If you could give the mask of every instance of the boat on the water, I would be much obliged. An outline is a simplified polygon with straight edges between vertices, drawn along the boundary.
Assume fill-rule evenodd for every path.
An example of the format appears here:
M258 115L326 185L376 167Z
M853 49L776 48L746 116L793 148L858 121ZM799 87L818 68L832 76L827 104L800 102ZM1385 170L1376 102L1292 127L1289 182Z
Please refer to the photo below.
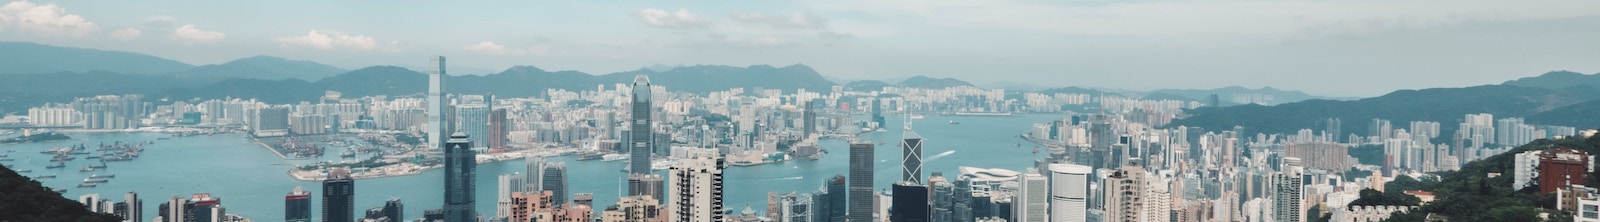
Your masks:
M96 184L89 183L85 183L83 184L79 184L78 187L83 188L91 188L96 187Z
M947 123L954 125L960 124L960 123L954 120L951 120Z
M87 178L85 180L84 178L84 183L104 183L109 181L105 179Z
M111 174L105 175L91 174L90 178L105 179L109 178L113 178L116 176Z
M68 190L64 188L57 188L52 190L58 193L64 193Z
M36 177L34 177L40 179L51 178L55 178L58 176L54 175L41 175Z
M80 168L80 172L90 172L94 171L94 168L92 167L86 167L81 169Z

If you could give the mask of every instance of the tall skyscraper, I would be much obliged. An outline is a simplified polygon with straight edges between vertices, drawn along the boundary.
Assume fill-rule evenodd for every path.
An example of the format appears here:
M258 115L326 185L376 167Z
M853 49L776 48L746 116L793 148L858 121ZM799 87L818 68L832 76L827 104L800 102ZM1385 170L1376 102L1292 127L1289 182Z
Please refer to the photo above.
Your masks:
M445 131L447 123L444 112L448 110L446 107L450 104L445 100L444 83L443 83L446 73L446 58L441 56L432 59L430 63L433 66L429 74L429 84L426 96L428 105L426 109L428 121L427 135L428 149L437 151L443 148L446 136L446 134L452 131Z
M816 105L815 100L812 100L804 102L804 108L802 111L803 133L802 137L808 138L816 132L816 122L817 118L816 113ZM816 220L825 220L825 218L816 218Z
M1045 222L1049 220L1046 216L1048 213L1049 185L1046 177L1042 175L1033 173L1030 173L1017 176L1018 188L1017 194L1013 196L1013 210L1011 213L1011 221L1022 222Z
M127 192L124 197L124 205L126 209L122 210L121 216L125 222L143 222L143 209L142 201L139 197L137 192Z
M651 86L648 77L641 75L636 77L633 83L630 96L631 102L631 137L629 141L630 151L630 174L649 174L651 170L651 156L654 143L651 117L652 113L652 95Z
M328 177L323 182L322 221L327 222L350 222L355 221L353 198L354 194L354 184L348 168L334 168L328 173Z
M873 181L873 160L874 145L869 142L853 142L850 146L848 200L848 208L847 221L857 222L873 220L873 212L874 198L872 181Z
M285 196L285 220L289 222L309 222L311 219L311 193L307 191L304 191L302 187L296 187L294 190Z
M487 148L507 148L506 142L511 128L507 117L508 113L506 109L502 108L492 108L490 115L488 125ZM492 96L490 102L490 107L493 107L493 98Z
M677 217L676 221L723 221L724 214L722 200L723 170L725 166L725 160L720 157L697 157L688 159L680 160L679 165L671 168L671 173L673 188L670 192L672 217Z
M903 174L902 181L907 181L918 184L922 184L921 175L923 146L921 137L912 130L911 118L907 118L904 123L905 129L902 138L901 149L902 147L902 162Z
M558 205L565 203L568 199L567 193L568 187L565 163L563 162L551 162L545 164L543 171L541 185L542 189L552 191L551 202Z
M1049 164L1050 208L1049 213L1051 221L1086 221L1087 213L1088 176L1094 170L1088 166L1072 164Z
M844 222L848 211L847 204L847 189L846 178L842 175L836 175L824 181L824 190L828 193L827 204L828 207L822 207L825 209L818 209L818 211L826 211L826 217L815 217L816 221Z
M512 208L511 195L516 192L525 192L521 190L527 186L523 181L524 175L514 173L512 174L499 174L497 187L499 192L497 194L497 201L495 217L498 218L505 218L510 216Z
M910 181L901 181L892 185L892 205L890 215L891 221L900 222L923 222L930 221L929 191L927 186Z
M527 183L522 191L529 192L536 192L546 190L543 187L543 183L546 161L543 156L530 155L524 158L526 172L523 182Z
M475 163L475 154L472 150L471 141L463 132L458 131L451 135L445 147L445 199L444 208L446 221L455 222L476 221L474 197Z

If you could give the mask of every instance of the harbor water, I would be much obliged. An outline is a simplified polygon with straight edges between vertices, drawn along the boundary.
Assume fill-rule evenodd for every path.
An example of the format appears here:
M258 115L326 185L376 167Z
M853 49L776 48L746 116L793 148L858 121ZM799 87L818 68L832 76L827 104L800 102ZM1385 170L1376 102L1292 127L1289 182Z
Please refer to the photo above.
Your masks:
M0 151L16 150L9 155L15 160L1 163L14 166L12 170L32 170L24 176L57 175L53 178L36 178L47 187L68 189L63 196L72 200L83 194L98 193L105 199L121 202L123 193L135 190L143 200L146 219L157 215L157 206L173 196L208 193L221 198L226 211L261 221L280 220L284 213L283 197L298 185L313 193L313 212L321 208L321 182L294 180L286 174L294 164L308 164L319 160L285 160L242 134L221 134L159 139L171 135L155 133L73 133L70 141L0 145ZM1046 156L1047 151L1034 152L1034 145L1017 137L1035 123L1061 119L1059 115L969 116L930 115L915 122L915 131L924 138L923 178L936 171L954 176L958 166L1008 169L1022 172L1036 159ZM838 140L824 140L818 145L828 151L820 160L801 159L746 167L731 167L725 170L724 206L735 211L747 207L764 211L768 192L812 192L818 190L825 178L848 173L848 143ZM442 206L443 170L432 170L417 175L364 179L355 181L357 215L363 210L380 206L390 198L403 199L406 218L420 218L424 210ZM596 208L602 209L615 203L619 191L625 192L626 175L620 171L627 161L576 161L572 155L548 159L567 162L569 193L594 193ZM38 152L57 147L85 144L92 150L101 143L110 144L116 141L127 143L150 141L140 158L130 161L107 162L107 168L84 173L79 170L100 161L81 158L67 162L64 168L48 169L50 156ZM876 143L874 184L882 191L900 177L900 150L897 145L902 133L901 118L888 118L887 131L867 134L864 138ZM525 171L522 160L479 164L476 176L476 195L478 214L494 217L498 175ZM116 176L92 189L76 187L92 174ZM338 149L331 149L322 160L337 159ZM320 218L320 211L312 216Z

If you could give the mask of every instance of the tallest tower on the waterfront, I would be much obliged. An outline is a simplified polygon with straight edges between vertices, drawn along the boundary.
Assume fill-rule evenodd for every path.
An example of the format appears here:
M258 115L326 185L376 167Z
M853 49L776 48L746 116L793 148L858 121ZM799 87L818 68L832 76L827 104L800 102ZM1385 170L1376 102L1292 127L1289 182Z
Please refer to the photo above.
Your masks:
M631 94L631 137L629 141L630 153L630 174L651 174L651 157L654 146L654 132L652 128L652 94L651 85L648 77L641 75L636 77L632 85Z
M441 55L430 60L429 84L426 96L427 102L426 112L428 124L427 132L427 140L428 144L427 149L437 151L444 147L449 131L444 130L449 121L446 121L444 113L447 109L448 102L445 99L444 85L443 80L446 73L446 58Z

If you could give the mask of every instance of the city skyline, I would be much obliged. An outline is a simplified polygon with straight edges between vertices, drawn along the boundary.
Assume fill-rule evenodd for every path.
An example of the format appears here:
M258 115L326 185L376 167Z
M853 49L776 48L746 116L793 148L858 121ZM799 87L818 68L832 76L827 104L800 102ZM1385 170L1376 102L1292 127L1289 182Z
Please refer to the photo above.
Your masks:
M1531 73L1556 70L1600 71L1594 56L1580 52L1600 50L1600 44L1572 44L1564 39L1600 39L1600 31L1564 28L1600 20L1593 1L1518 2L1472 1L1432 4L1425 1L1362 2L1291 1L1287 2L1225 1L1191 2L990 2L973 11L968 3L887 2L847 7L848 2L818 1L725 4L513 3L492 8L469 5L368 5L356 3L287 2L190 5L167 1L93 4L41 1L10 1L0 15L0 39L146 53L195 64L215 64L259 54L325 62L348 70L380 64L422 69L428 66L410 58L441 54L475 58L457 66L458 73L483 74L520 64L601 74L660 64L780 65L809 64L830 77L845 79L892 79L918 75L959 78L988 83L1037 83L1043 80L1063 85L1150 90L1162 88L1277 87L1339 97L1372 96L1399 89L1480 85ZM446 18L424 19L404 14L431 11L472 12ZM290 10L322 12L293 18L265 12ZM438 37L415 31L425 29L457 33ZM1374 83L1366 79L1394 80Z

